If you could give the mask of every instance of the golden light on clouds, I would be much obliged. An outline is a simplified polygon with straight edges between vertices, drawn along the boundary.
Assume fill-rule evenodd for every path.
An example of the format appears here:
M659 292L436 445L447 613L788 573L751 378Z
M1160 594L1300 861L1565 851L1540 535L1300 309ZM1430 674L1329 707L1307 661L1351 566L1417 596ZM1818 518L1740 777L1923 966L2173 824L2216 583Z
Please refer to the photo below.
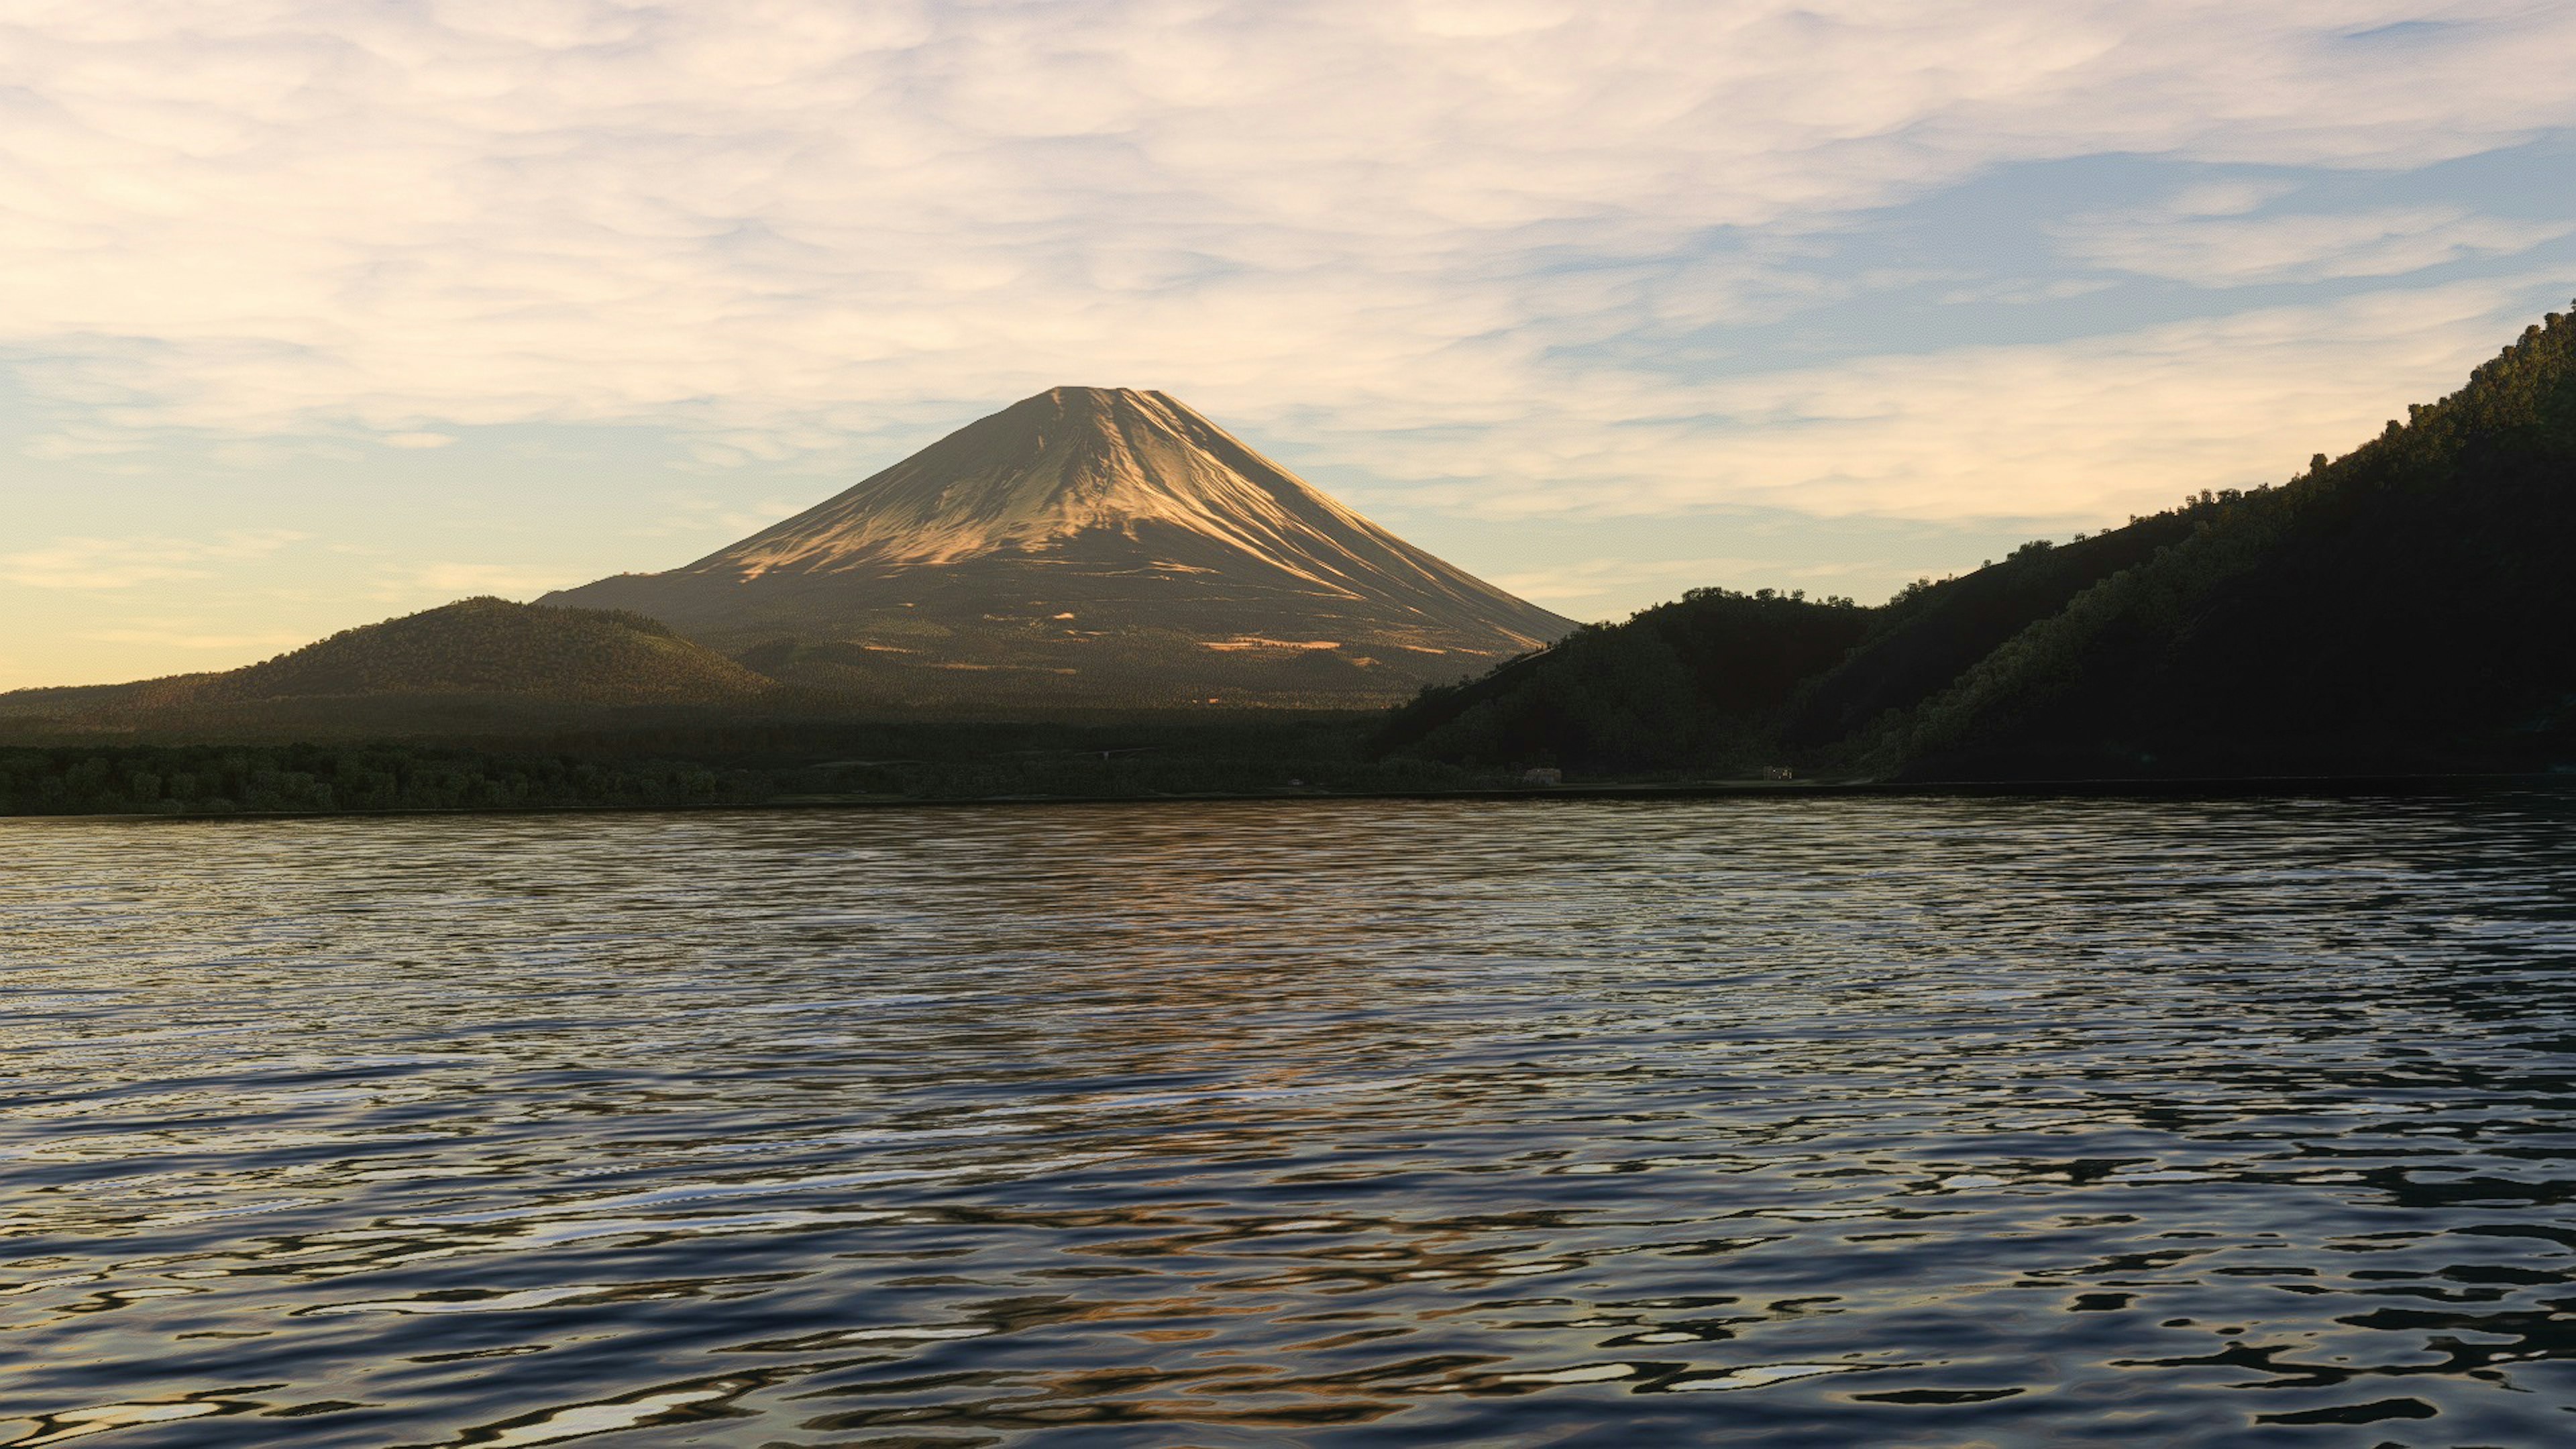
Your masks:
M154 509L199 492L253 500L279 458L363 461L384 448L463 463L476 430L623 426L669 439L667 466L725 474L703 516L821 495L982 411L1058 383L1165 388L1381 510L1501 519L1775 506L1819 515L2102 520L2190 489L2272 479L2443 388L2570 288L2576 89L2536 57L2576 54L2576 9L2516 3L2207 3L1455 3L752 3L95 0L13 6L0 20L0 332L14 450L49 493L8 579L77 578L44 560L119 532L65 480L112 475ZM595 573L591 556L470 561L444 539L388 575ZM409 485L379 511L436 508L439 490Z

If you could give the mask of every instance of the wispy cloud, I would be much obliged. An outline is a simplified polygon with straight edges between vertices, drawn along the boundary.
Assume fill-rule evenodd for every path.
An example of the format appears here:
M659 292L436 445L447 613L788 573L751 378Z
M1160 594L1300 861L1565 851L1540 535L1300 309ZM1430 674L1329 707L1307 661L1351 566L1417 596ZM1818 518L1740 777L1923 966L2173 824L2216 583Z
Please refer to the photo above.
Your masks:
M148 584L210 577L221 566L263 558L307 536L301 533L270 530L227 532L211 539L65 537L39 548L0 555L0 580L32 588L75 590L120 590Z
M183 627L136 627L81 631L79 638L96 643L148 646L155 649L218 652L235 656L250 654L268 656L310 641L295 635L275 631L243 633L211 632Z
M2187 219L2159 211L2079 217L2060 232L2069 254L2099 266L2211 287L2325 278L2393 276L2466 259L2514 255L2576 231L2576 223L2527 221L2477 215L2455 206L2424 206L2351 212Z
M1844 520L1902 514L1914 543L1856 544L1909 575L2002 525L2088 527L2189 490L2276 478L2448 386L2540 309L2565 305L2576 203L2576 91L2547 59L2576 52L2576 7L2519 0L2399 0L1630 0L894 0L675 5L663 0L86 0L0 7L0 399L17 531L0 548L13 678L109 677L198 662L179 638L251 637L292 607L307 633L472 592L525 595L623 567L665 566L777 520L991 407L1062 382L1166 387L1369 507L1424 521L1614 514L1689 525L1602 566L1515 564L1528 591L1582 614L1615 613L1732 571L1855 593L1817 540L1878 537L1839 523L1765 558L1723 530L1747 505ZM94 619L84 589L184 618L73 646Z
M484 595L523 598L586 581L566 578L560 569L524 565L443 561L400 568L384 580L376 595L381 598L411 600L425 594L458 597Z
M1338 463L1412 481L1415 501L1524 517L1567 511L1656 515L1741 503L1819 514L2057 518L2081 527L2200 488L2285 480L2317 449L2339 450L2372 437L2390 413L2448 391L2518 329L2546 278L2511 278L2354 295L2328 304L2267 308L2070 341L1949 348L1646 389L1620 378L1566 385L1489 412L1459 411L1457 436L1416 438L1363 428L1322 434L1315 451Z
M1075 7L949 0L671 7L612 0L423 7L289 0L248 8L115 0L17 12L0 30L0 340L28 359L21 381L108 426L66 429L47 446L74 451L159 425L253 434L358 429L424 447L455 424L640 419L702 433L709 464L750 462L1065 381L1120 381L1278 400L1374 426L1414 399L1427 417L1500 410L1564 384L1561 351L1629 328L1710 325L1849 291L1850 280L1787 264L1725 279L1686 261L1717 230L1790 241L2004 164L2115 152L2282 166L2399 168L2482 151L2576 122L2576 90L2531 57L2576 52L2576 10L2492 1L2451 6L2439 31L2350 43L2415 15L2394 0L2234 4L1646 0L1609 9L1550 0L1118 0ZM2382 217L2298 227L2273 221L2092 245L2105 266L2243 277L2317 260L2370 272L2507 247L2529 227ZM1641 390L1618 413L1651 418L1666 400Z
M726 540L759 530L808 508L842 485L819 486L812 497L796 498L772 496L746 506L701 496L666 494L659 500L665 511L658 517L627 529L627 535L638 538L688 537Z

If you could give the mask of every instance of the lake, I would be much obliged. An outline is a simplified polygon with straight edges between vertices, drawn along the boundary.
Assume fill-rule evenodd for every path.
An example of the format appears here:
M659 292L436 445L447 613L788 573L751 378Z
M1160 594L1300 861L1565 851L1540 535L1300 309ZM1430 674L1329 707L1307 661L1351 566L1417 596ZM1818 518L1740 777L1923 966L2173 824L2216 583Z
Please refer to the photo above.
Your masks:
M166 822L0 820L0 1445L980 1445L2542 1445L2576 1441L2576 813L2563 794L2167 800L1936 797L1264 803Z

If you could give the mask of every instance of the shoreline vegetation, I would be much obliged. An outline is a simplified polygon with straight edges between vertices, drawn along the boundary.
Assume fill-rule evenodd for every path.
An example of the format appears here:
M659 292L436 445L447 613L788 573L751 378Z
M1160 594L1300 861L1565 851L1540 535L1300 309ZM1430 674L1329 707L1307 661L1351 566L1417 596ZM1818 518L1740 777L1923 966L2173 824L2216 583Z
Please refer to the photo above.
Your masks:
M774 813L1011 807L1186 806L1229 804L1408 802L1427 804L1863 798L2196 799L2370 798L2548 793L2576 795L2576 771L2540 774L2230 777L2023 781L1697 781L1556 786L1496 786L1433 790L1284 790L1261 793L1066 795L779 797L755 801L432 806L303 810L0 812L0 820L89 821L105 823L177 823L441 817L521 817L575 814Z
M2335 460L2320 454L2285 484L2207 491L2099 534L2033 540L1968 574L1914 583L1884 604L1709 588L1567 636L1390 708L1365 710L1329 690L1287 704L1166 687L1123 711L1084 707L1048 669L978 705L800 686L759 671L764 645L729 657L639 614L474 599L356 630L227 674L0 694L0 814L204 815L1064 799L1399 798L1676 790L1718 795L1944 787L2128 790L2223 782L2548 781L2576 776L2576 473L2576 320L2554 312L2445 396Z
M1425 761L1367 759L1365 718L1284 714L1274 717L1111 723L744 721L729 725L692 719L659 729L616 730L536 739L256 742L48 742L0 748L0 813L206 815L587 807L755 806L795 800L892 801L1004 797L1113 797L1449 788L1485 782L1472 772Z
M951 761L855 760L771 765L414 745L284 746L135 745L115 747L0 748L0 817L84 817L127 821L640 811L872 809L937 806L1261 802L1777 799L1867 796L2199 797L2576 791L2576 769L2007 778L1719 777L1684 772L1543 782L1403 760L1253 781L1237 756L1230 767L1180 752L1152 761L1153 750L1030 750Z

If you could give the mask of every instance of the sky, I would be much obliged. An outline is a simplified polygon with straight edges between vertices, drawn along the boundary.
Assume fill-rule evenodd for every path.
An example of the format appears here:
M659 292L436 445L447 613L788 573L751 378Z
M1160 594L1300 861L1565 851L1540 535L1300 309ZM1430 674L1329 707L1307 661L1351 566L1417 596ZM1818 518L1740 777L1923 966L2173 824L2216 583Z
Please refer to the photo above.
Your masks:
M1055 384L1163 388L1401 535L1565 615L1610 619L1704 583L1882 599L1909 579L1972 569L2024 539L2112 526L2198 490L2281 481L2434 398L2576 291L2576 9L2560 0L1619 1L1529 0L727 0L13 0L0 8L0 688L125 679L246 664L330 632L482 592L524 598L612 573L672 568L830 495L972 419Z

